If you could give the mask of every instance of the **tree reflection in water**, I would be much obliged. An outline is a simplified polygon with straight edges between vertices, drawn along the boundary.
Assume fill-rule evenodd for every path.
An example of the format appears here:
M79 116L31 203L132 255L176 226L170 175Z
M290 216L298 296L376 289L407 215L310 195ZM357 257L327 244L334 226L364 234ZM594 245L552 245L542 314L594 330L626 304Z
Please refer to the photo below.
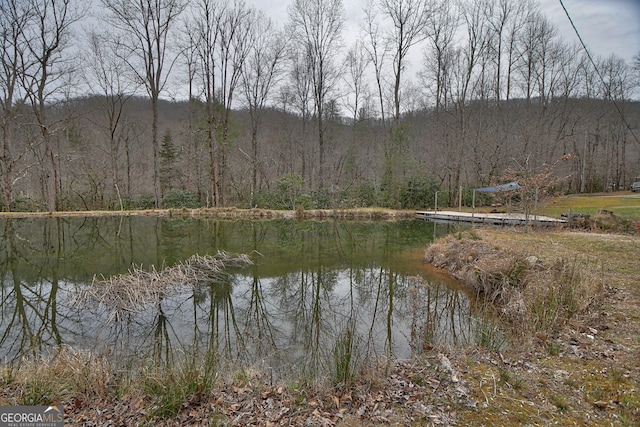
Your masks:
M62 344L61 329L66 327L66 318L71 314L58 309L60 281L60 270L63 266L63 231L61 221L50 222L42 229L39 238L42 244L38 245L15 229L15 221L7 219L4 224L0 248L0 277L2 281L0 292L0 313L1 325L0 346L4 360L15 354L36 355ZM21 269L26 264L30 270L30 277L22 278ZM48 261L42 265L36 261L43 259Z
M261 365L282 378L291 375L311 381L331 376L338 382L348 381L353 371L382 357L409 358L436 344L461 344L474 340L475 316L469 297L438 278L431 277L418 265L407 265L404 254L424 246L433 237L427 223L398 224L243 222L183 221L176 224L159 219L119 219L90 221L54 220L31 223L4 221L0 255L1 298L0 313L0 354L6 360L44 352L63 344L112 355L115 364L130 365L144 359L156 364L174 364L179 357L199 358L209 367L226 361L243 366ZM144 310L123 312L116 321L108 322L110 309L103 304L78 304L73 300L78 290L90 286L92 274L119 274L133 263L176 263L195 253L214 253L218 250L252 254L256 264L237 270L225 281L178 287ZM143 233L156 240L151 246Z

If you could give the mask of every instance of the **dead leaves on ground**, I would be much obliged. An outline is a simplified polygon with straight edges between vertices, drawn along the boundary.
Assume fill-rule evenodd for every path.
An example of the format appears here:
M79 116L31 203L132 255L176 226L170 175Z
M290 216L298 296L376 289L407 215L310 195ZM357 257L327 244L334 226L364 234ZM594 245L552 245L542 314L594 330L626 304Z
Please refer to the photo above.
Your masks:
M82 402L75 400L66 404L69 425L95 426L100 425L128 425L149 424L170 426L185 425L212 425L263 426L296 425L314 426L389 425L406 425L414 423L433 425L455 425L457 407L475 408L476 403L469 396L465 382L461 380L444 354L434 354L417 361L397 361L380 368L379 375L369 375L371 379L358 381L348 387L341 385L329 388L291 389L283 386L269 387L260 384L258 377L248 385L227 384L206 395L193 396L183 403L176 417L162 420L150 418L154 403L147 397L126 397L116 401Z

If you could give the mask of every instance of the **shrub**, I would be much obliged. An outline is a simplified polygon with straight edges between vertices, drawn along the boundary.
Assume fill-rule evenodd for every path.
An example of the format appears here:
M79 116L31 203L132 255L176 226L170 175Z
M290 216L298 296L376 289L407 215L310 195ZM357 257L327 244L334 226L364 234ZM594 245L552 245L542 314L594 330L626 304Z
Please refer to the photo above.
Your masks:
M253 202L255 207L266 209L281 209L280 202L277 196L277 192L272 190L264 189L255 192Z
M597 273L597 266L578 259L570 260L558 259L552 264L546 264L534 256L528 256L515 252L509 252L493 246L481 240L466 238L458 239L452 236L448 236L435 242L427 249L425 261L439 267L448 269L453 275L498 307L503 318L511 324L516 336L530 336L525 333L554 332L568 321L586 310L603 292L602 280Z
M309 201L311 202L311 206L306 209L328 209L333 207L331 201L330 195L328 191L323 189L324 190L318 190L312 191L309 195Z
M11 204L11 211L16 212L23 212L36 211L41 210L41 206L34 200L29 198L21 197L17 197Z
M123 199L123 206L125 210L140 209L155 209L155 200L153 196L140 196L138 197Z
M364 207L379 206L379 193L374 184L367 182L365 182L354 190L354 198L356 207Z
M289 173L284 175L276 181L276 187L282 208L287 209L296 209L298 206L298 199L301 189L304 184L304 179L299 175L293 173Z
M186 208L193 209L197 208L202 207L202 203L199 202L197 196L190 192L183 190L174 189L169 191L164 195L163 199L163 203L165 208Z
M423 178L414 177L406 180L400 190L400 207L404 209L415 209L434 205L435 201L435 192L440 190L440 186L433 181Z

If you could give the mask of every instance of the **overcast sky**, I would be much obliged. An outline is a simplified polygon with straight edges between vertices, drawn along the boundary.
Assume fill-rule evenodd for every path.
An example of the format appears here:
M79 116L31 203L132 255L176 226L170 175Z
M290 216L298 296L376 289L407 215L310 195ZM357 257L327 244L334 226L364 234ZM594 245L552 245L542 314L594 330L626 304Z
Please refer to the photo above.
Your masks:
M572 18L586 45L592 55L605 57L614 54L628 61L640 52L640 0L563 0L564 4ZM578 41L574 31L562 8L559 0L539 0L542 8L557 27L561 36L569 42ZM287 6L293 0L247 0L249 4L253 4L281 24L285 23L287 19ZM348 25L347 34L356 35L363 16L362 12L367 0L343 0L348 19Z
M563 0L565 6L591 54L606 57L613 54L630 61L634 55L640 53L640 0ZM556 25L561 35L567 40L578 41L574 31L562 8L559 0L541 0L541 5Z

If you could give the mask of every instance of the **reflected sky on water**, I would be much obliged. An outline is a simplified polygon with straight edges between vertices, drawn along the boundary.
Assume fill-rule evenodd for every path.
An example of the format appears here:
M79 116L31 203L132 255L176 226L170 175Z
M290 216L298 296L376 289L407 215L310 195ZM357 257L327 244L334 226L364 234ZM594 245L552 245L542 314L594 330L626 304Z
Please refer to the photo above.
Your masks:
M118 218L62 218L5 220L1 222L0 260L1 296L0 313L0 354L6 363L25 355L47 353L61 344L112 356L114 361L126 365L142 359L164 364L185 355L271 367L277 375L296 371L314 374L330 370L338 351L344 351L344 341L354 364L382 356L408 358L437 343L461 344L473 341L478 323L468 296L443 275L431 273L422 262L423 251L434 236L452 232L446 226L420 221L383 222L255 221L231 221L145 217ZM215 254L219 251L249 254L254 264L230 270L230 275L220 282L199 284L177 284L159 298L149 302L141 309L120 311L114 318L113 307L95 300L77 299L93 280L126 273L134 265L144 269L169 267L195 254Z

